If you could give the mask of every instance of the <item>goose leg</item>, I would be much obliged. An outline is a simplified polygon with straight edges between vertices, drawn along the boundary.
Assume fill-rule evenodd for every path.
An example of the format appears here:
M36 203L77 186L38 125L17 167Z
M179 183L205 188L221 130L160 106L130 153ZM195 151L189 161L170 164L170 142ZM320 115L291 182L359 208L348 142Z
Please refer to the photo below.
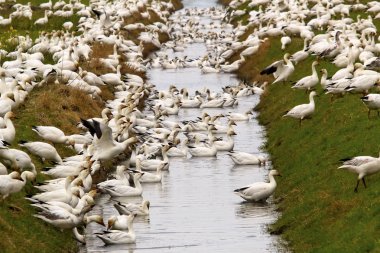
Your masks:
M357 180L357 183L355 188L354 191L356 194L358 192L358 188L360 180Z
M302 119L300 119L299 122L299 127L303 126L302 125Z
M362 179L362 180L364 187L367 188L364 176Z
M378 110L377 113L378 117L380 117L380 112Z
M368 119L370 119L370 110L368 110Z

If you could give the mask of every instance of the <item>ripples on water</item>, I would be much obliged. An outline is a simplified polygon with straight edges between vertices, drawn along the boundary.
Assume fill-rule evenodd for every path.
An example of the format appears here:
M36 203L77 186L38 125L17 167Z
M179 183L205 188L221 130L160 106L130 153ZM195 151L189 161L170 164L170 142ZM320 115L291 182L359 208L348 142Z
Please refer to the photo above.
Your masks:
M266 180L266 176L270 167L246 166L235 166L225 152L219 152L216 158L170 158L170 169L164 176L162 184L143 185L143 197L151 202L150 218L135 218L134 226L138 241L133 245L125 245L103 246L102 242L94 236L94 232L99 232L104 228L96 224L90 224L87 228L87 247L82 251L93 252L240 252L270 252L277 251L274 245L278 238L267 234L266 227L276 219L276 213L273 205L267 203L261 204L243 202L240 198L233 193L234 189L254 182ZM156 85L158 90L166 90L170 84L175 84L178 88L187 87L191 95L197 89L205 87L209 88L213 91L220 92L222 86L238 83L236 77L230 74L210 74L202 75L199 69L187 69L167 70L153 69L148 72L150 82ZM248 122L240 122L235 128L235 150L257 153L261 152L260 147L263 142L263 128L253 119ZM206 110L210 115L232 111L244 112L254 107L258 102L257 96L239 99L239 106L232 109L181 109L179 115L168 119L179 120L194 119ZM105 222L110 216L118 214L113 205L114 201L108 195L102 195L97 201L97 205L92 213L104 215ZM190 58L194 58L205 53L207 48L202 44L192 44L184 52L173 55L186 55ZM217 2L200 0L194 1L184 0L185 7L206 7L215 6ZM141 202L142 198L128 198L118 200L130 202Z

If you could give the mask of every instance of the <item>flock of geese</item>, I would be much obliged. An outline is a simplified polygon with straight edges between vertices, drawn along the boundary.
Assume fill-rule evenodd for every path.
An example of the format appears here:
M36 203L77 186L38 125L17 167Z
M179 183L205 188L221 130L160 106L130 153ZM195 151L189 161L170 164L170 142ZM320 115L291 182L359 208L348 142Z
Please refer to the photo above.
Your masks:
M28 36L19 36L15 52L0 51L2 55L12 59L4 62L0 68L1 115L0 168L0 194L4 200L11 194L21 191L28 181L35 181L39 172L52 178L34 186L40 192L26 197L38 212L34 216L60 229L71 229L78 242L86 243L86 235L80 228L94 222L106 227L97 237L106 244L129 244L137 241L133 225L136 216L149 216L150 200L143 200L140 204L117 201L117 197L133 197L142 196L144 183L161 183L164 171L170 170L170 157L215 157L220 152L227 152L234 164L253 165L264 165L267 157L234 150L234 126L240 122L250 121L252 109L245 112L211 115L204 110L200 117L187 121L172 121L165 118L170 115L177 115L181 108L233 108L238 104L239 98L263 93L266 85L259 86L242 83L225 87L218 93L205 88L190 94L186 88L179 89L173 84L166 90L158 90L138 75L122 72L122 65L144 73L148 67L154 67L157 61L162 68L183 67L200 67L203 73L223 71L232 72L242 64L244 57L230 64L226 59L230 56L227 52L237 38L233 27L221 21L226 15L223 8L189 9L170 15L174 10L172 2L158 1L139 1L135 0L106 2L101 0L91 2L90 6L86 6L77 1L64 2L60 1L54 4L50 1L39 6L46 11L44 17L35 21L35 25L45 25L51 15L69 17L76 15L81 16L76 27L79 34L68 32L74 25L66 22L60 31L44 32L34 41ZM101 92L100 86L109 85L115 88L115 99L107 101L100 118L82 119L78 126L84 133L68 135L55 126L33 126L32 130L42 139L34 142L25 140L19 142L20 149L12 148L16 133L12 120L14 116L12 110L21 105L33 87L52 84L70 85L85 92L93 98L98 98ZM158 47L179 52L192 43L206 43L207 55L198 60L168 59L167 55L158 53L147 60L143 59L143 43L150 43ZM234 191L245 200L264 201L273 193L276 185L273 177L280 174L273 169L269 173L270 183L256 183ZM81 61L90 61L93 53L92 44L113 45L113 54L99 60L109 72L100 76L80 66ZM109 195L114 202L114 207L118 214L111 217L105 223L103 215L90 214L98 192ZM15 4L9 18L10 25L18 15L30 17L32 10L30 5ZM147 25L136 21L125 24L124 20L138 13L142 18L149 19L152 11L165 23L157 22ZM103 171L110 162L116 166L116 172L108 175L107 179L94 185L93 176ZM56 143L74 148L78 155L62 158L55 148ZM28 153L40 158L43 163L52 163L52 167L36 168ZM139 31L139 44L127 39L122 35L135 30ZM172 39L163 45L158 38L160 33L167 33ZM55 64L44 64L44 53L50 53ZM213 21L209 24L199 23L200 16L209 18ZM254 39L248 44L257 47L262 41ZM139 105L144 101L149 108L141 112ZM3 17L3 25L7 25Z
M60 229L72 229L76 239L85 244L86 236L77 229L93 221L107 228L96 236L106 244L128 244L136 241L133 223L136 216L149 216L150 202L128 203L114 200L114 206L119 215L111 216L105 225L102 215L90 215L98 191L108 195L112 198L142 196L144 183L161 183L164 171L170 170L170 157L214 157L220 152L227 152L234 164L265 165L266 157L234 150L234 125L250 120L252 109L245 112L211 115L205 111L209 108L234 108L242 97L263 94L268 83L240 84L223 87L219 93L206 88L190 94L186 88L179 89L173 84L166 90L159 90L139 76L122 72L122 64L143 73L149 68L175 69L180 68L200 68L202 73L233 72L239 69L247 58L257 53L268 38L281 36L282 49L286 50L295 36L304 39L304 48L292 55L286 53L282 59L273 63L260 73L274 76L274 83L287 82L298 65L312 54L321 59L328 59L340 69L329 78L327 70L323 68L321 80L316 69L318 61L312 63L311 74L297 81L292 88L310 91L310 103L296 106L283 116L299 119L300 123L315 112L315 88L320 83L327 94L363 93L361 99L369 110L380 110L380 94L367 94L380 80L378 71L380 44L376 43L376 28L371 17L380 11L378 2L344 4L342 0L327 1L321 0L303 1L233 0L226 12L223 8L191 8L169 15L175 10L172 2L158 1L116 0L111 3L99 0L87 6L78 1L41 3L40 8L46 10L43 18L35 21L35 25L45 25L52 15L66 17L81 16L76 27L80 36L68 31L75 25L67 21L60 31L44 32L34 41L28 36L19 36L16 52L1 51L1 55L12 59L4 62L0 69L0 136L0 193L3 199L23 188L27 181L34 181L39 172L26 152L10 147L16 134L12 119L12 110L21 104L36 85L65 84L82 90L92 97L99 97L102 84L115 87L115 99L107 102L100 118L82 119L77 126L83 129L83 134L67 135L55 126L34 126L33 130L42 140L37 142L21 141L19 146L46 161L52 162L54 166L41 169L41 173L53 178L35 186L41 193L26 197L39 212L34 216ZM239 188L233 192L247 201L264 201L273 194L277 184L274 177L281 174L276 170L269 170L269 183L259 182ZM380 158L360 156L344 160L341 168L358 174L357 189L361 180L366 187L365 176L380 172ZM98 60L109 72L100 76L79 66L81 61L91 61L93 43L114 46L113 54ZM182 52L192 43L205 43L208 53L196 60L178 56L171 59L166 51ZM21 16L31 18L33 12L30 5L14 4L10 16L0 20L2 27L11 24L13 19ZM178 114L182 107L204 109L200 117L185 121L168 120L166 116ZM116 172L94 186L92 177L109 162L116 164ZM125 19L137 14L149 21L152 11L164 22L155 22L147 25L139 21L126 24ZM78 155L61 158L53 144L63 144L74 147ZM143 58L144 43L150 43L163 50L151 55L147 60ZM229 20L248 14L248 21L245 26L241 22L235 27L220 20ZM365 18L349 18L350 11L365 10L372 14ZM138 43L128 40L123 34L139 31ZM43 64L45 52L51 54L55 64ZM159 33L169 34L171 40L161 45ZM249 30L253 28L251 34L242 41L238 38ZM243 3L248 3L249 11L238 9ZM229 58L237 53L240 58L230 63ZM148 108L142 112L139 105L144 101ZM210 23L200 22L201 17L210 18Z
M343 96L348 93L362 93L361 100L368 109L368 119L371 111L377 111L379 116L380 104L380 94L371 93L380 83L380 60L378 56L380 52L380 45L374 20L380 18L380 4L375 1L364 3L357 1L345 1L341 0L327 1L322 0L300 1L295 0L285 1L278 0L274 1L264 0L251 1L247 0L232 0L229 5L229 10L226 17L230 20L246 16L248 21L245 26L240 22L238 27L239 31L247 31L250 27L253 31L243 42L234 42L234 53L244 52L249 48L248 44L254 37L258 41L270 38L276 39L280 37L281 49L285 51L294 40L300 39L304 40L304 47L293 54L285 53L282 59L274 62L261 71L260 75L273 75L274 79L273 84L289 81L299 64L313 56L317 59L311 65L311 75L306 76L295 82L291 88L304 90L309 93L309 103L298 105L288 111L284 116L298 119L300 126L303 120L312 116L315 111L315 104L314 97L318 96L315 90L319 83L326 94L333 96ZM345 169L358 175L355 192L357 192L360 180L366 188L365 177L380 171L380 165L379 158L363 156L343 159L343 165L338 169ZM321 59L330 61L338 70L334 73L328 73L326 69L320 69L321 74L320 78L316 67ZM358 15L353 18L349 15L357 11L366 13L365 17ZM249 8L242 10L238 7L245 3Z

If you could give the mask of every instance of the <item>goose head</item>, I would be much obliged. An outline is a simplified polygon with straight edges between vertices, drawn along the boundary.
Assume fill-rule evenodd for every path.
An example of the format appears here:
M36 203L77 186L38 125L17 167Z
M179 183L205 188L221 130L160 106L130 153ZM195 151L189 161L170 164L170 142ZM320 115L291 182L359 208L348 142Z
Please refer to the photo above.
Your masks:
M104 221L102 216L98 215L88 215L86 214L83 219L83 221L86 225L92 222L95 222L103 226L105 226Z
M274 176L281 176L281 174L276 170L270 170L269 175Z

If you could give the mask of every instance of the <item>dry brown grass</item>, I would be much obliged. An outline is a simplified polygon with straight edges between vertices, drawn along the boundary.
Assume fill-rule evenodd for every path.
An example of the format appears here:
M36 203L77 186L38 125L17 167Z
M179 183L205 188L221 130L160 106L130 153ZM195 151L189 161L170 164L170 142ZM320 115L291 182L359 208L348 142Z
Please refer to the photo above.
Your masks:
M252 56L246 57L246 60L240 68L237 73L239 77L241 79L253 82L253 81L262 82L263 82L267 81L272 83L273 79L272 75L268 76L269 75L260 75L261 70L262 66L259 63L263 62L266 57L268 57L268 49L269 51L271 45L270 40L265 41L267 42L262 43L258 52ZM236 54L235 56L232 57L236 57Z
M33 125L53 125L61 129L68 134L78 133L76 125L80 120L80 118L90 118L100 115L105 103L103 101L91 98L89 95L82 91L68 86L55 84L35 88L29 95L25 102L15 112L18 119L15 121L16 127L21 127L20 125L31 127Z

